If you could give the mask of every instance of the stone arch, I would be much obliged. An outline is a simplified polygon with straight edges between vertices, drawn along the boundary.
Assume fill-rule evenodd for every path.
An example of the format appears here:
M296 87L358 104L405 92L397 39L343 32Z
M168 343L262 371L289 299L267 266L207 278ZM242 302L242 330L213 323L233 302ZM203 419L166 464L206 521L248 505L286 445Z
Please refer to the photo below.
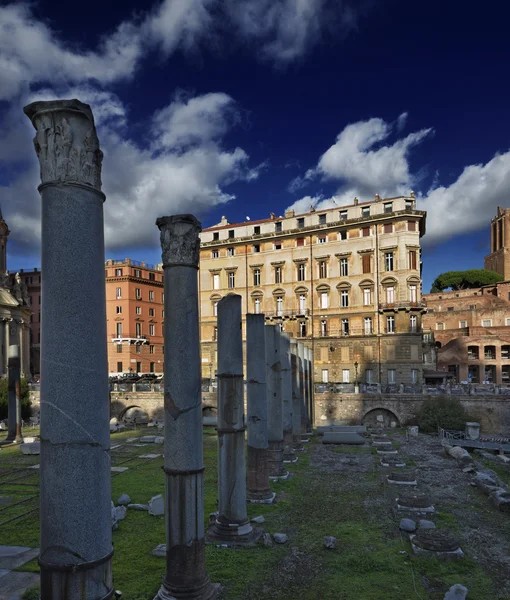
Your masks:
M118 420L123 420L127 422L134 422L135 418L137 424L149 423L149 417L147 411L138 405L130 405L123 409L119 415Z
M362 424L370 426L378 426L387 428L392 427L397 427L400 425L401 419L391 410L386 407L375 407L369 409L362 418Z

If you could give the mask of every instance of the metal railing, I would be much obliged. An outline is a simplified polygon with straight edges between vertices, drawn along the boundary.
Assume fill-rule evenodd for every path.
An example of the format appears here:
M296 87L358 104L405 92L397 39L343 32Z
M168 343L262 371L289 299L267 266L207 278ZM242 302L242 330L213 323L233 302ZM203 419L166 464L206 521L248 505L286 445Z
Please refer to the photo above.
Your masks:
M282 310L268 311L264 312L265 317L273 319L278 318L293 318L308 317L310 314L310 309L306 308L307 309L286 310Z

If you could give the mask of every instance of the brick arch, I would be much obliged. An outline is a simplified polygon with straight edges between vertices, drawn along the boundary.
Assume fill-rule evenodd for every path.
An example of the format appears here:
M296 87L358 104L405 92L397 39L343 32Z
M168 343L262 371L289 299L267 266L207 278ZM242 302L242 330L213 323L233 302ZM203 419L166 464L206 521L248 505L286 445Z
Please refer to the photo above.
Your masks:
M370 424L372 420L376 423L376 418L377 414L382 414L384 418L383 426L389 426L389 424L392 420L396 421L397 427L401 424L403 420L402 416L397 414L398 411L393 410L393 406L391 409L386 406L373 406L367 409L364 413L361 420L362 424Z

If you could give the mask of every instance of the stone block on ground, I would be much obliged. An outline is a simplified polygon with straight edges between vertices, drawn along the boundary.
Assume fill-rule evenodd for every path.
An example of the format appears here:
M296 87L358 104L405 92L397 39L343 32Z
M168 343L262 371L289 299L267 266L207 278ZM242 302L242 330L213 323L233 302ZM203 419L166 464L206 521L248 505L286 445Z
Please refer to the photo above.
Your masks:
M406 518L402 518L400 522L399 527L401 530L409 533L413 533L416 529L416 524L414 520Z
M324 547L327 549L336 549L336 545L337 539L333 536L324 536L324 541L323 539Z
M261 524L265 522L265 518L262 516L256 516L251 519L251 522L259 524Z
M491 503L495 506L502 512L510 512L510 492L500 489L495 491L490 494L490 499Z
M283 533L274 533L273 535L273 539L275 543L280 544L285 544L288 540L289 539L287 535Z
M40 442L34 442L32 443L24 443L20 444L20 450L22 454L29 455L39 455L40 453Z
M113 506L112 509L112 515L114 514L117 521L119 521L123 520L126 516L127 510L126 506L116 506L118 507Z
M466 600L468 592L468 588L460 584L454 584L445 595L443 600Z
M119 498L118 497L117 504L123 506L128 505L131 503L131 499L128 494L122 494Z
M132 504L128 504L128 508L130 509L142 511L148 511L149 509L148 505L147 504L143 504L131 503Z
M152 551L152 555L159 557L166 557L166 544L160 544L153 550Z
M164 444L164 436L156 436L154 440L154 443L157 444Z
M273 542L272 538L270 534L266 532L261 536L260 540L263 545L267 547L271 547L274 545Z
M431 521L426 519L420 519L418 522L418 529L435 529L436 525Z
M484 493L488 495L492 492L497 491L501 487L493 476L483 472L478 472L473 480L474 485L481 489Z
M149 514L156 516L164 515L164 503L163 496L160 494L151 498L148 503L148 508Z
M139 442L143 444L148 443L155 443L156 437L158 436L142 436L141 438L140 436Z
M463 448L460 446L450 446L446 445L445 448L446 452L451 456L456 459L459 460L463 458L471 458L471 456L468 451Z
M366 426L362 425L357 426L337 425L329 425L327 426L318 426L317 431L318 435L322 435L325 433L333 432L334 433L366 433Z
M322 444L336 444L359 445L363 445L366 443L366 439L362 437L359 433L353 432L325 432L322 439Z

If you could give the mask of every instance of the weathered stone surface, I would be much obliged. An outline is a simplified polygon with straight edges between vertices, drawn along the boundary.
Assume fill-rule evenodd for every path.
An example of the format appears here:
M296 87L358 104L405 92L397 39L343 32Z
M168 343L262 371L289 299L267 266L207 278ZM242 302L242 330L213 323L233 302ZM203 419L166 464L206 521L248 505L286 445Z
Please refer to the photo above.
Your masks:
M468 592L468 588L460 584L454 584L445 595L443 600L466 600Z
M161 494L160 494L151 498L148 503L148 510L149 514L156 516L164 515L164 502L163 498Z
M285 544L288 540L289 539L287 535L283 533L274 533L273 535L273 539L275 543L280 544Z
M431 521L426 519L420 519L418 522L418 529L435 529L436 525Z
M266 532L266 533L263 534L261 538L261 542L264 546L268 547L272 547L274 544L271 536L272 535Z
M166 557L166 544L160 544L153 550L152 551L152 555L163 558Z
M409 437L418 437L419 433L419 427L417 426L409 426L407 429L407 430Z
M323 544L326 549L336 549L336 545L337 539L333 536L324 536Z
M149 506L147 504L143 504L131 503L132 504L128 504L128 508L135 510L143 511L147 511L149 510Z
M416 524L414 520L405 518L400 520L399 528L403 531L411 533L415 531L416 529Z
M492 492L500 488L495 478L488 474L483 472L478 472L472 482L486 494L488 495Z
M401 485L417 485L416 474L413 470L400 470L398 471L392 471L387 477L387 479L390 484Z
M154 440L154 443L157 444L164 444L164 437L162 436L156 436Z
M251 522L259 524L261 524L265 522L265 518L262 516L258 516L251 518Z
M510 491L500 489L495 491L490 494L490 499L491 503L495 506L502 512L510 512Z
M359 445L363 445L366 443L366 439L364 438L356 432L345 432L329 431L324 433L322 439L322 444L338 444Z
M115 507L112 501L112 519L114 515L116 521L120 521L124 519L126 516L127 510L126 506L119 506Z
M412 540L414 545L424 550L435 552L453 552L459 549L459 543L451 534L445 531L432 528L427 528L423 529L418 529L416 536L414 536Z
M130 468L128 467L121 467L113 466L110 468L111 472L114 472L121 473L126 471Z
M422 512L433 512L434 510L430 498L422 492L416 491L406 490L401 493L397 499L397 505L398 509Z
M131 503L131 499L128 494L122 494L119 498L118 497L117 504L123 506L128 505Z
M471 456L468 451L460 446L445 446L445 449L448 454L454 458L458 460L462 459L463 458L471 458Z
M139 440L140 443L156 443L156 437L158 436L141 436Z
M24 443L20 444L20 450L22 454L29 455L39 455L40 453L40 442L34 442L32 443Z

